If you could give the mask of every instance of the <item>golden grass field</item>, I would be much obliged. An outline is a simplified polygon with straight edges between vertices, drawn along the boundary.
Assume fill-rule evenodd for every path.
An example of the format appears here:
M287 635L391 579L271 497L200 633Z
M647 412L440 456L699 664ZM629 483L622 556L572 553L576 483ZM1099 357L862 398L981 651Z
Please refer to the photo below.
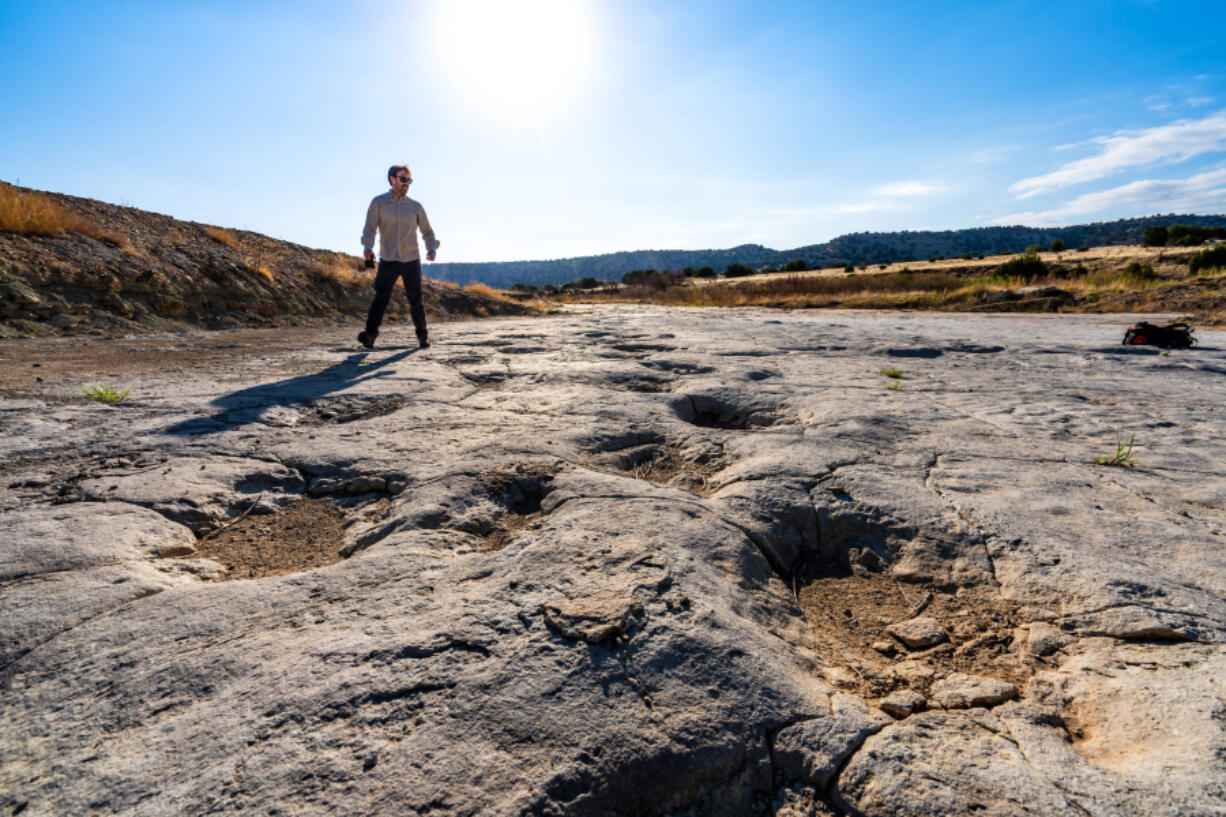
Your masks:
M759 306L793 308L921 309L991 311L1147 311L1188 313L1202 324L1226 325L1226 296L1222 293L1223 269L1192 277L1188 271L1188 258L1211 244L1200 247L1147 247L1135 245L1097 247L1082 251L1044 252L1037 255L1051 270L1047 275L1025 279L997 275L996 268L1022 254L989 256L982 259L951 259L863 266L850 273L840 268L754 275L731 279L682 279L667 287L644 285L565 293L554 297L557 302L622 302L693 306ZM996 296L1012 291L1008 300Z

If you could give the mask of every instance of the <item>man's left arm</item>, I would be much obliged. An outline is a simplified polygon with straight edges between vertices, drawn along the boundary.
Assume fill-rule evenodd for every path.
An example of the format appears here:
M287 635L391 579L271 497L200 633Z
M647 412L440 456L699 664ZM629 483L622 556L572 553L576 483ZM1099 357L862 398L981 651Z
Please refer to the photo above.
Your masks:
M424 207L419 206L418 211L418 226L421 232L427 248L427 261L434 261L436 256L436 251L440 243L437 239L426 214Z

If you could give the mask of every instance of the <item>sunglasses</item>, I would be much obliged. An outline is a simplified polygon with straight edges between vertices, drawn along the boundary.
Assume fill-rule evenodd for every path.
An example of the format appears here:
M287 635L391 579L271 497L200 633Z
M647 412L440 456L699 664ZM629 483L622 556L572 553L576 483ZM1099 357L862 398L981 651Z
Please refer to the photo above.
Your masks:
M396 179L402 183L411 184L413 180L411 178L402 176L397 176Z

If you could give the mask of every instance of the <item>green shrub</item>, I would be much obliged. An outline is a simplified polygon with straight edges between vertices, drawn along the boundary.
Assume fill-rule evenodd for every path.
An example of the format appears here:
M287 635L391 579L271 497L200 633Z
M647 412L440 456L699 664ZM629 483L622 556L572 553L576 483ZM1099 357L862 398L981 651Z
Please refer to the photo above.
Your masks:
M1203 250L1193 255L1189 262L1189 273L1196 276L1205 270L1226 268L1226 245L1219 246Z
M724 277L732 278L748 276L754 274L754 270L744 264L736 263L732 263L727 266L724 273Z
M993 272L994 277L1002 279L1016 278L1028 282L1047 275L1049 271L1047 265L1033 253L1030 252L1004 262L996 267Z
M802 259L793 259L795 260L788 261L783 268L785 272L796 272L808 270L808 264Z
M709 266L703 266L697 270L696 275L701 278L713 278L717 276L717 274L713 268Z
M1024 251L1024 255L1036 255L1043 251L1043 247L1038 244L1033 244L1027 246Z
M1057 253L1067 250L1067 245L1061 238L1057 238L1052 241L1048 247L1049 251Z
M1150 264L1143 264L1134 260L1124 268L1123 273L1125 276L1139 281L1147 281L1155 279L1157 276Z
M1083 246L1079 246L1076 250L1078 252L1085 252L1089 251L1090 247L1087 245L1081 245Z
M848 263L843 268L844 272L855 272L855 265Z

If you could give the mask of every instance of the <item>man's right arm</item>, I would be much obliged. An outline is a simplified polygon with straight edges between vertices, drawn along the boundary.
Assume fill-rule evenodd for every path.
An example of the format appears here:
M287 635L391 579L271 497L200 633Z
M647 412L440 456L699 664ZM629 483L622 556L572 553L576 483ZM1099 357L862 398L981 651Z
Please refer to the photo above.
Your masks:
M365 257L369 258L373 257L373 249L379 218L379 213L378 198L374 198L371 202L368 209L361 239Z

